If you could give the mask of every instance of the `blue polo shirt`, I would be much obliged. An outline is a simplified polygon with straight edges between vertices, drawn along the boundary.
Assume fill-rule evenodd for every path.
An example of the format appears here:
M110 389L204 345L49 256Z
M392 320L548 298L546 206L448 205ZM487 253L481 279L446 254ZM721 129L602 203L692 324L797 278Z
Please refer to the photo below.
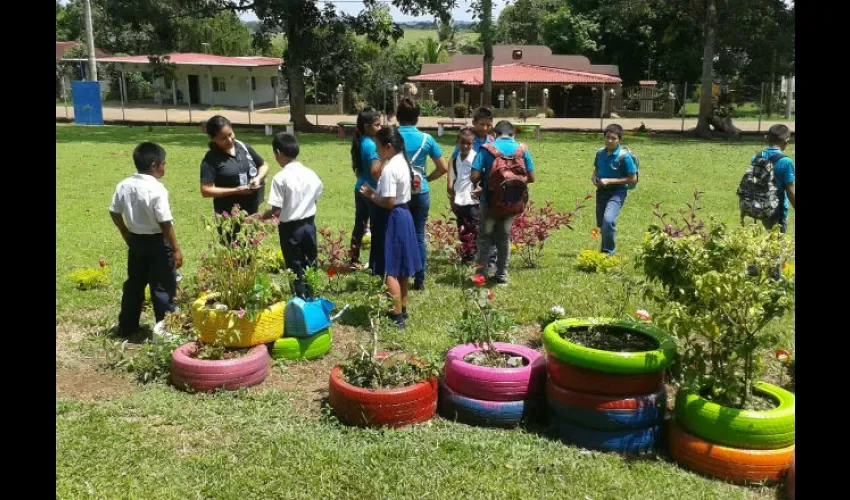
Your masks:
M426 163L426 158L429 157L434 160L442 157L442 152L437 143L430 134L426 134L418 130L416 126L399 126L398 130L404 139L406 152L409 160L413 160L413 157L422 145L424 136L426 138L424 146L419 154L411 166L422 175L421 193L429 192L430 190L427 180Z
M786 191L786 185L791 184L795 182L795 166L792 159L785 157L774 164L774 172L775 182L777 189L777 194L780 204L783 208L783 218L787 217L790 205ZM760 152L760 157L766 159L777 154L783 153L781 149L777 147L769 147ZM756 160L756 155L753 155L752 161Z
M376 189L377 183L371 176L370 166L374 160L381 160L377 152L377 148L376 144L372 138L361 134L360 139L360 157L361 163L355 186L355 191L359 191L360 187L365 183L369 185Z
M472 165L472 170L476 170L482 172L481 186L483 187L480 200L486 202L487 185L489 172L495 160L494 156L485 148L481 148ZM501 151L505 155L513 155L519 145L513 137L498 137L493 143L497 150ZM525 163L526 169L530 172L534 170L533 162L530 154L527 148L523 156Z
M597 168L597 175L600 179L607 178L623 178L638 172L630 155L626 154L620 159L621 146L619 146L610 154L604 149L596 155L594 166ZM627 191L626 185L615 185L613 186L608 186L606 190L615 191Z

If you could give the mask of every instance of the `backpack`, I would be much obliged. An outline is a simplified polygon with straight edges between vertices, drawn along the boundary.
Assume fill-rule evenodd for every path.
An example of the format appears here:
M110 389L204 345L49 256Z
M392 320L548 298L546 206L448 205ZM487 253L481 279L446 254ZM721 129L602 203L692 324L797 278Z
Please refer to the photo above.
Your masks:
M639 181L639 160L638 156L627 147L621 146L619 151L617 161L622 162L626 154L630 156L635 166L636 172L636 180L635 184L626 184L625 187L626 190L632 190L636 188ZM605 152L605 148L600 148L597 152L596 158L594 162L594 166L598 165L599 156Z
M770 218L775 212L779 205L778 190L775 183L774 167L776 163L787 156L781 153L775 154L768 158L764 158L758 152L744 174L737 189L737 194L739 198L739 206L741 217L748 216L758 220L764 220Z
M415 167L412 167L413 164L422 152L427 143L428 136L430 135L423 133L423 137L422 142L419 148L415 153L409 160L413 174L412 185L412 189L411 194L418 194L421 192L421 188L423 176Z
M522 213L528 200L528 174L523 156L527 149L526 145L521 143L512 155L507 156L495 147L491 142L481 146L494 156L494 162L489 172L487 189L488 193L487 197L491 215L495 217L504 217Z

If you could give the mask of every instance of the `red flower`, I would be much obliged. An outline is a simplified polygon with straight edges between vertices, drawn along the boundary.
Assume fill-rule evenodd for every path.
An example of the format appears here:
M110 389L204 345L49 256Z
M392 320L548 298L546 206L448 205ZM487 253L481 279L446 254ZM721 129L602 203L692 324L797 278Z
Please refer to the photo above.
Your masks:
M482 275L481 274L477 274L471 278L473 282L476 286L481 286L486 282L486 278Z
M104 268L106 264L104 259L102 258L100 258L99 263L100 267L103 268Z
M491 290L487 290L487 294L488 300L492 300L494 297L495 296L493 291Z
M791 358L791 356L789 352L783 349L778 349L775 354L778 361L783 362L781 363L786 363L790 362Z
M600 233L598 228L593 228L591 232L591 235L594 240L598 239Z
M327 275L329 278L333 278L337 275L337 271L335 267L336 266L330 266L327 271Z

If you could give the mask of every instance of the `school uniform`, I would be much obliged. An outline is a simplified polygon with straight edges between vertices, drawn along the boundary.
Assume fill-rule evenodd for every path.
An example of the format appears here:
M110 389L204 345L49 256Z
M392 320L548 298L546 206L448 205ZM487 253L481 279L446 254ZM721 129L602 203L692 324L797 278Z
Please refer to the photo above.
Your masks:
M601 244L601 252L611 255L615 252L616 225L617 219L627 197L628 191L625 185L612 185L597 189L596 202L596 222L602 233ZM626 154L620 158L621 145L618 145L616 149L609 154L606 149L600 150L594 161L599 179L612 178L622 178L637 173L637 169L630 155Z
M475 259L477 251L477 236L479 232L480 224L480 215L479 204L476 200L475 204L476 208L471 209L465 208L463 212L467 214L474 211L474 215L468 215L464 216L462 222L460 216L455 212L458 222L459 232L462 224L472 224L474 218L475 235L476 239L473 239L471 246L473 250L472 259ZM481 148L486 144L494 142L495 138L488 134L482 138L474 134L472 150L477 154ZM489 255L488 263L486 269L487 275L495 274L496 270L497 255L495 245L491 245ZM452 157L456 159L460 152L459 146L455 146ZM458 175L458 171L454 171L455 179ZM464 234L462 231L459 235L463 238Z
M456 218L460 238L463 243L463 262L471 262L475 259L477 252L477 240L480 223L480 209L478 200L472 198L472 192L474 187L470 178L472 170L472 165L478 153L472 148L464 159L462 158L459 149L454 156L453 166L454 182L453 186L454 194L451 205Z
M299 162L295 161L286 165L273 177L269 198L269 205L280 210L278 230L281 248L286 266L298 276L293 291L299 297L306 298L305 268L315 266L317 255L317 237L314 219L317 211L316 202L322 197L323 185L316 173Z
M385 165L377 185L377 196L383 198L394 197L395 201L394 207L388 211L384 239L384 268L372 270L376 274L401 278L411 277L421 270L423 266L413 219L408 205L411 199L411 181L410 170L403 154L396 154Z
M119 319L119 331L126 335L138 330L144 299L145 286L149 286L156 322L162 321L167 313L174 310L173 299L176 293L175 265L171 245L164 239L160 223L173 222L167 190L161 182L152 175L137 173L117 184L109 209L112 214L120 214L131 234L128 245L127 278L124 284Z
M205 184L213 184L217 187L232 188L248 185L251 180L258 175L259 167L266 162L251 146L240 141L236 140L234 146L234 156L223 151L212 143L202 162L200 169L200 183ZM245 211L249 214L256 214L263 199L265 184L263 183L259 189L243 194L223 197L213 198L214 213L232 212L234 205L238 204L240 209Z
M372 235L374 248L374 238L376 233L371 215L374 210L374 204L358 192L364 183L375 189L377 182L371 177L371 165L373 161L380 160L375 142L371 137L360 135L357 140L360 141L360 166L357 176L354 193L355 203L355 223L350 242L350 255L352 263L359 263L362 240L368 224Z

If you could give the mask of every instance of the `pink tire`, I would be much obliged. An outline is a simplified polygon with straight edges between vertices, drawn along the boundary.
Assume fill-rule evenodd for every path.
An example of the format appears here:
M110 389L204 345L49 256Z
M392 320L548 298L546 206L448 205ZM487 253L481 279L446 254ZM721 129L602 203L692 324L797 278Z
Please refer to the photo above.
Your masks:
M445 383L454 391L469 398L490 401L520 401L534 399L542 394L546 377L545 358L539 353L529 348L514 344L497 342L493 345L502 353L523 357L528 362L524 366L516 368L492 368L474 365L463 360L469 354L483 350L483 347L471 343L457 346L448 351L445 363Z
M196 343L187 343L177 348L172 355L171 378L172 384L180 389L189 389L197 391L209 391L221 388L231 390L256 385L262 382L269 375L269 357L267 347L263 344L253 347L246 355L236 359L220 360L201 360L190 357L198 347Z

